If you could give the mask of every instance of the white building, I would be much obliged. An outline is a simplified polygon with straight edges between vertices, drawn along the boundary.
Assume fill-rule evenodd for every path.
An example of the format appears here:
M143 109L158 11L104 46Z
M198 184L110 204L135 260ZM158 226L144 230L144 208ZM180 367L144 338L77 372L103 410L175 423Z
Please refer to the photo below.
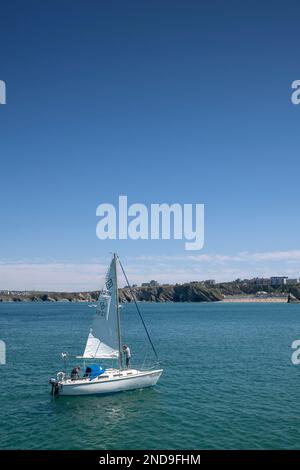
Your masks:
M284 276L281 276L277 277L271 277L271 286L282 286L287 284L287 281L288 277Z
M286 284L289 285L295 285L299 283L299 279L297 278L289 278L286 280Z
M270 286L271 284L271 279L269 278L253 278L255 279L251 280L256 286Z
M206 280L205 279L204 284L208 286L212 286L215 285L215 280L213 279L207 279L209 280Z

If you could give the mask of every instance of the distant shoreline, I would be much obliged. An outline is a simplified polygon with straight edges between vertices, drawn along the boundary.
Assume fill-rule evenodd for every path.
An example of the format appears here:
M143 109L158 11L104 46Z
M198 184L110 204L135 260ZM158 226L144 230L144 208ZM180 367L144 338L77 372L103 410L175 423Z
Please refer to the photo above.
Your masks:
M121 302L133 302L133 295L137 301L144 302L156 302L160 303L169 302L213 302L236 303L283 303L288 302L288 298L291 303L300 303L300 283L291 286L285 285L273 287L256 285L251 282L237 281L216 284L212 281L208 284L204 282L192 282L181 284L146 285L138 286L135 285L130 288L124 287L119 289L119 297ZM0 302L96 302L99 296L99 291L71 292L20 291L0 291Z
M258 297L254 295L253 296L229 296L220 300L187 300L183 299L175 301L171 299L162 301L150 299L137 300L138 302L153 303L201 303L205 302L230 303L288 303L288 296L284 295L280 296L274 296ZM48 299L37 297L33 299L27 298L19 298L9 299L4 299L0 298L0 303L48 303L72 303L93 304L96 306L97 302L96 299L90 299L72 298ZM123 299L121 302L129 303L132 301Z
M228 297L219 302L224 303L287 303L287 296L284 296L280 297L266 297L262 298L256 297L244 297L240 298L234 297Z

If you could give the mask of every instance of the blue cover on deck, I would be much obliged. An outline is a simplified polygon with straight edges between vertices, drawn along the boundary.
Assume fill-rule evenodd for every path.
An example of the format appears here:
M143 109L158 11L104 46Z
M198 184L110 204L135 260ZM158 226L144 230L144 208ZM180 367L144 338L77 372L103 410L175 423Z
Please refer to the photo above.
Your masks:
M98 376L104 373L106 369L99 365L91 365L89 366L91 369L90 378L91 380L96 378Z

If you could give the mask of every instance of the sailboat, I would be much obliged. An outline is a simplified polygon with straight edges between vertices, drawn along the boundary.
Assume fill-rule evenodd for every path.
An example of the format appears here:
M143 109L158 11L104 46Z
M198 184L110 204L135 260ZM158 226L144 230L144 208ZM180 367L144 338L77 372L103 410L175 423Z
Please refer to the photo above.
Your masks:
M144 388L154 386L158 381L164 369L157 368L158 356L151 339L125 272L118 256L114 254L107 273L104 287L100 292L97 304L96 314L88 336L83 356L76 357L84 361L83 365L86 371L83 377L75 376L68 377L66 370L58 373L56 377L48 380L52 387L52 394L56 396L71 395L99 395ZM121 322L118 289L118 267L120 267L125 277L129 289L157 361L153 369L141 370L123 367L122 360ZM118 360L118 368L105 368L96 362L103 359L108 360ZM66 360L66 353L62 353L62 357Z

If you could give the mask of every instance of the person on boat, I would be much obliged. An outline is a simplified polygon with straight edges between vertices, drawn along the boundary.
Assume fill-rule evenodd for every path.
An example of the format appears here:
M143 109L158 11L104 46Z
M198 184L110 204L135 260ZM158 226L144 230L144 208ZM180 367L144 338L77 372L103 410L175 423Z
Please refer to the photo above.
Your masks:
M84 374L84 377L90 377L92 371L91 367L87 366Z
M123 346L123 351L125 356L126 362L126 367L128 370L129 366L131 357L131 353L130 348L126 345Z
M73 368L71 372L71 380L75 380L79 378L80 366L77 366Z

